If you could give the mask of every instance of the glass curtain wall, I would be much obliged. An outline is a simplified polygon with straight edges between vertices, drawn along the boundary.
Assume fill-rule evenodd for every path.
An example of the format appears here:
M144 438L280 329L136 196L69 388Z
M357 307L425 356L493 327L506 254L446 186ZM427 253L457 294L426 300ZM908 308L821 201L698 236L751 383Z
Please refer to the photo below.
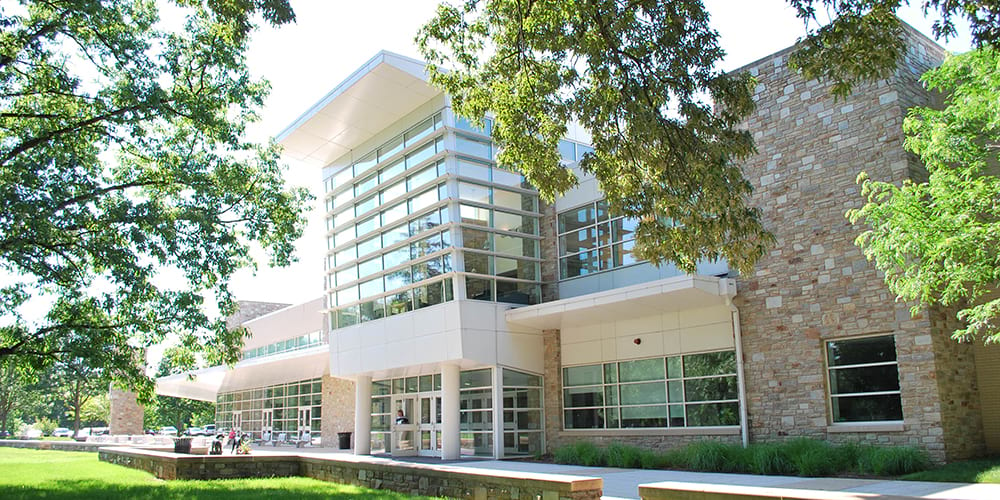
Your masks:
M558 214L558 236L560 279L572 278L631 264L638 262L632 254L635 232L638 225L638 219L623 217L611 217L607 203L602 200Z
M486 368L477 370L464 371L460 372L460 429L461 455L493 456L493 402L492 369Z
M452 258L452 236L447 227L450 221L447 203L445 136L441 113L436 113L370 152L326 180L327 236L328 253L326 282L328 307L337 311L331 317L331 328L338 328L406 312L453 299Z
M542 376L503 368L503 440L504 456L527 455L536 455L544 452L542 444L543 433L542 424Z
M287 433L290 439L293 434L299 431L297 421L300 407L309 407L311 411L311 423L310 430L312 439L317 443L321 437L321 423L322 411L321 407L322 389L322 382L318 378L237 391L220 393L217 397L216 416L215 421L219 431L233 427L234 413L239 413L240 427L242 431L251 433L255 439L261 439L262 411L271 410L273 421L273 438L278 439L280 433Z

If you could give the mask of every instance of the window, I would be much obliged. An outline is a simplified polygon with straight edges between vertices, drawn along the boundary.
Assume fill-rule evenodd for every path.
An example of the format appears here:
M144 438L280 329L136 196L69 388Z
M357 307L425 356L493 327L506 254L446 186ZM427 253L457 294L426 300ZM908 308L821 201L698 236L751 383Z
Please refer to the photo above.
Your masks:
M698 427L739 425L735 354L734 350L680 356L662 357L585 366L568 367L563 369L564 405L564 424L566 429Z
M557 218L559 237L558 235L560 279L565 279L632 264L637 262L632 253L638 220L633 218L619 217L611 217L606 202L599 201L579 208L560 213Z
M884 336L832 341L826 343L830 389L832 422L837 423L893 421L903 420L897 359L894 336Z

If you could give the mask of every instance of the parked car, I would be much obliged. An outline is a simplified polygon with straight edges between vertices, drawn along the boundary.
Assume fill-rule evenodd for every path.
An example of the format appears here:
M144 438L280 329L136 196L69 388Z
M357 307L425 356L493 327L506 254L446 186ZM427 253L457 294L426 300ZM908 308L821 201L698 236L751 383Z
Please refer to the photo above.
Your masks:
M205 435L204 430L200 427L188 427L183 433L184 435L191 436L201 436Z
M40 429L29 428L25 430L23 437L27 439L37 439L41 438L45 434Z
M178 432L175 426L165 426L161 427L158 433L160 435L176 436Z
M110 429L107 427L95 427L91 428L91 435L99 436L102 435L110 435Z
M59 427L54 430L52 434L53 437L72 437L73 433L71 429Z
M216 425L214 424L208 424L203 427L203 435L208 436L214 436L216 433Z

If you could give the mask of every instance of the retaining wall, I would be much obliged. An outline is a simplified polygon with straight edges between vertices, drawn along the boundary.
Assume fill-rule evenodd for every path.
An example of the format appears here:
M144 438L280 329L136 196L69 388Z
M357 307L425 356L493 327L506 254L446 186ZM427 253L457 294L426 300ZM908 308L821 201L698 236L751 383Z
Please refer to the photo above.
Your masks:
M390 460L364 456L344 455L331 456L291 454L200 456L185 455L159 451L119 447L104 447L99 450L99 460L147 471L162 479L210 479L301 476L327 481L395 491L407 494L479 499L502 499L534 498L546 500L597 500L602 496L603 482L602 478L500 471L487 471L442 465L401 463Z

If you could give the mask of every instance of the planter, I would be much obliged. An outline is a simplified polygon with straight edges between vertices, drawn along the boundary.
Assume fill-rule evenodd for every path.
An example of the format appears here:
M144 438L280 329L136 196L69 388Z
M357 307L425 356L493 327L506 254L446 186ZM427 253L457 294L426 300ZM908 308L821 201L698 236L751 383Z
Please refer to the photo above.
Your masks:
M174 453L190 454L191 452L192 438L188 437L183 437L179 438L175 438L174 443Z

